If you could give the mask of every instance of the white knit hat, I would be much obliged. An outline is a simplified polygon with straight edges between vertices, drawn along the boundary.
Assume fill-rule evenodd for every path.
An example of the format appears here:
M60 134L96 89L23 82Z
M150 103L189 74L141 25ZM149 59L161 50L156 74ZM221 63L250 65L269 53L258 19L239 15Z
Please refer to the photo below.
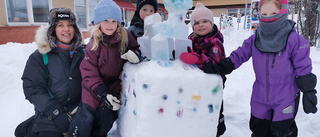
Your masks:
M211 10L207 8L201 3L197 3L196 7L195 8L191 14L191 26L193 26L195 21L197 21L203 19L208 19L213 25L214 23L213 14Z

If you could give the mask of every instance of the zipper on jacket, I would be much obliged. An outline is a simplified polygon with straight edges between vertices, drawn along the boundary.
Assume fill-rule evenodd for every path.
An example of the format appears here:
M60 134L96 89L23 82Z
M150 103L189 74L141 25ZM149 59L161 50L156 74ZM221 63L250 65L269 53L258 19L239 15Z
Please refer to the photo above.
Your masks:
M103 54L103 58L104 70L106 69L106 63L105 54Z
M266 67L266 80L267 84L266 82L267 86L267 90L266 97L268 103L269 101L269 92L270 88L269 77L269 54L267 54Z
M274 53L274 54L272 62L272 70L274 68L276 56L277 53Z

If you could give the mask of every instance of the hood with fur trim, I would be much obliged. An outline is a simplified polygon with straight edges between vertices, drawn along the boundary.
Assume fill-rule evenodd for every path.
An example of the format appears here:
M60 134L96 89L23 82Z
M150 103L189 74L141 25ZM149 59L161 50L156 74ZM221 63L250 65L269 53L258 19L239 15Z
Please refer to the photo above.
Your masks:
M42 25L37 29L35 37L35 41L37 45L37 48L41 54L45 54L51 51L51 49L57 47L56 43L53 41L49 42L47 35L49 27L49 25L45 25L45 26ZM74 42L76 48L79 47L84 44L83 39L82 33L80 31L76 32L75 30L74 40L73 38ZM56 37L54 38L50 36L49 36L50 38L55 40L57 39Z
M36 32L35 38L36 44L37 42L39 52L43 54L50 52L52 48L57 47L56 42L58 39L56 35L55 29L60 20L67 20L71 23L73 24L74 30L74 38L72 39L72 43L74 44L76 48L84 44L83 41L83 37L77 24L77 18L73 11L71 9L67 8L55 8L50 10L49 17L49 21L48 25L44 26L40 26Z

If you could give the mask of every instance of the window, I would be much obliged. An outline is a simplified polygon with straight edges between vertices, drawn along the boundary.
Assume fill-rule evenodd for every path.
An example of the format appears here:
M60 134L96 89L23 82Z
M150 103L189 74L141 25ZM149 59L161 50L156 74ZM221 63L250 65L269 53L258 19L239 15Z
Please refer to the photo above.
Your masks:
M48 22L49 8L49 4L47 0L32 0L32 6L33 10L34 22Z
M8 22L9 25L22 24L33 24L42 23L48 22L48 18L49 10L52 6L51 6L52 1L50 0L6 0L6 6Z
M15 0L17 1L10 0L6 0L7 8L8 18L8 22L29 22L28 17L26 2L25 0Z
M80 28L87 28L89 24L90 24L93 19L93 12L96 5L98 4L99 0L75 0L75 11L77 15L78 19L78 24Z
M243 16L245 15L245 8L231 8L229 9L228 10L228 16L230 16L237 17L238 11L240 9L240 13L242 17ZM250 15L250 8L248 4L248 7L246 11L248 13L246 15Z

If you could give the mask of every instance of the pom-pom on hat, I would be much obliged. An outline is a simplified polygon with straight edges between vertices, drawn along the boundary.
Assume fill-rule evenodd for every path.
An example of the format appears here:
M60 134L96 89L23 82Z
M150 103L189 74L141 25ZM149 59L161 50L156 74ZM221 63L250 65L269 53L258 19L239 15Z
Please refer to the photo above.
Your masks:
M138 13L142 7L146 4L149 4L153 6L154 8L155 14L157 12L158 6L157 0L136 0L137 9Z
M288 0L276 0L279 1L281 4L281 8L278 14L272 16L266 17L262 15L261 16L260 10L262 9L259 9L260 19L263 22L272 22L276 21L282 17L285 16L287 16L288 12ZM261 4L264 0L260 0L259 3L259 7L262 7L260 6Z
M122 16L120 8L113 0L101 0L97 5L94 10L94 19L92 24L95 25L101 22L102 21L109 19L113 19L117 20L121 25L122 21Z
M208 19L213 25L214 23L213 15L212 11L207 8L201 3L197 3L196 7L195 8L191 14L191 26L193 26L195 21L197 21L203 19Z

